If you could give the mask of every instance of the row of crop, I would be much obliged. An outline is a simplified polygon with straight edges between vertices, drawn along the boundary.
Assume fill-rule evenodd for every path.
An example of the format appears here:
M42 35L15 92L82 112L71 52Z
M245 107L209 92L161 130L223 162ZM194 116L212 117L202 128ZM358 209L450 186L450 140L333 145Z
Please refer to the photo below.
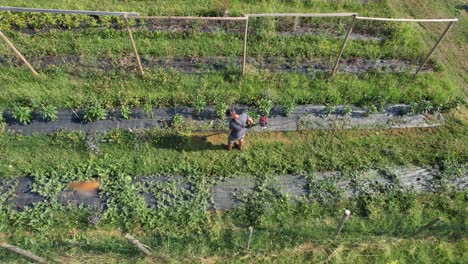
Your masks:
M133 177L123 172L126 165L107 158L108 164L97 164L92 160L76 166L66 166L54 169L44 168L30 173L34 180L32 191L48 199L47 201L25 208L23 213L16 211L6 203L14 188L7 189L0 197L0 210L1 228L5 228L9 225L37 230L41 228L51 228L50 223L62 221L53 217L47 221L32 221L40 211L45 211L53 205L63 210L57 201L57 197L60 192L67 189L67 183L71 181L80 181L98 178L101 184L100 195L106 205L92 211L85 210L87 217L81 218L82 224L88 224L92 226L108 224L126 229L141 228L177 234L203 229L203 224L210 222L206 211L210 195L210 187L219 180L205 175L190 164L186 164L180 172L184 178L170 178L164 182L157 183L142 181L136 184ZM422 213L423 208L416 207L416 194L404 186L390 169L382 169L382 174L393 180L389 183L373 181L362 176L363 170L344 171L337 175L320 180L312 172L305 175L309 192L300 200L304 210L309 203L320 202L313 207L330 206L322 209L329 212L338 204L346 204L356 216L369 217L374 220L385 221L389 216L392 220L387 224L395 228L395 232L402 232L401 226L391 222L400 221L391 214L411 214L412 221L406 224L411 226L422 221L428 221L427 215ZM291 207L297 200L273 186L273 176L260 174L254 175L255 187L251 193L239 191L235 196L244 205L231 211L236 220L244 224L261 227L273 222L284 220L291 212ZM461 178L466 169L462 164L447 163L445 168L438 173L434 190L444 198L443 203L450 202L453 208L462 208L464 193L457 193L451 184L447 184L452 179ZM345 191L338 186L339 180L351 179L355 198L345 199ZM148 207L140 193L150 193L156 201L156 207ZM463 224L463 213L459 210L453 210L451 219ZM189 189L183 186L190 185ZM449 196L455 200L450 201ZM185 223L182 228L181 223Z
M46 13L42 14L32 13L23 13L1 12L0 15L0 28L3 29L23 30L28 29L69 29L100 27L109 28L125 28L125 20L119 17L103 16L74 15L62 14L52 14ZM137 22L133 19L129 19L129 24L133 26Z
M356 105L356 106L398 104L407 104L424 100L443 105L448 104L463 95L457 86L453 85L450 79L440 73L422 74L415 79L409 74L391 74L369 73L356 75L346 74L337 74L331 80L328 74L312 74L273 73L266 71L254 71L248 67L246 75L240 79L238 67L230 67L224 72L216 72L205 74L186 74L171 70L145 68L145 78L140 78L137 72L125 71L104 71L93 69L85 70L60 66L48 69L40 78L33 77L25 68L9 67L1 67L0 78L4 84L0 93L0 108L12 108L12 103L36 108L42 104L51 104L59 108L81 108L95 102L106 108L113 108L125 105L142 108L147 105L157 108L180 106L193 106L197 100L209 105L215 105L223 101L230 104L256 105L262 98L270 99L282 105L286 105L291 101L301 105L307 104Z
M113 119L128 119L141 117L154 118L153 106L149 103L142 105L141 112L131 106L123 104L118 108L108 109L98 103L96 103L80 109L72 109L75 118L84 123L88 123L100 120ZM52 105L43 105L34 108L16 104L9 110L5 111L8 117L12 118L17 122L23 125L27 125L34 119L41 120L47 122L55 122L58 118L58 108ZM296 106L295 101L290 101L283 105L268 99L260 99L256 105L251 106L247 112L255 121L262 116L269 116L273 108L278 109L283 116L290 116ZM408 114L419 114L434 113L448 110L459 107L466 104L462 97L445 105L437 105L429 101L424 100L410 104L407 108L403 109L399 114L403 115ZM350 105L346 105L339 110L333 105L328 104L323 111L323 116L326 117L332 114L340 114L346 116L350 115L354 111ZM192 106L192 113L194 118L200 118L208 104L200 98L196 98ZM225 111L232 106L224 102L220 102L213 106L217 119L225 120ZM385 105L374 105L372 104L365 107L365 115L369 115L385 111ZM182 127L184 122L183 116L177 113L171 118L171 125L174 127ZM0 111L0 123L5 122L4 114Z
M342 170L413 165L428 167L444 166L444 162L448 160L458 161L463 165L468 158L468 145L459 143L468 140L467 128L453 114L445 114L446 126L442 126L437 129L368 130L364 129L342 130L305 130L298 133L249 133L245 151L241 153L235 152L234 156L223 154L223 146L228 135L209 135L203 142L203 135L190 129L190 122L185 123L183 127L158 127L146 129L113 129L106 133L97 132L71 131L65 128L47 134L41 133L26 135L14 129L0 134L0 177L19 177L44 168L70 168L88 161L95 165L102 165L119 163L126 165L122 169L126 174L136 177L147 175L179 175L187 165L211 177L267 174L272 175L300 174L305 172ZM224 122L213 121L214 128L218 129L217 124L225 126ZM25 156L34 158L25 163ZM157 118L150 123L159 123ZM92 124L102 128L109 127Z
M8 32L7 34L11 40L23 54L28 57L34 56L75 55L87 55L96 57L104 54L111 57L122 57L130 52L127 32L110 29L100 30L92 29L79 32L47 32L31 35L15 32ZM241 56L243 51L242 44L242 36L219 32L208 33L204 32L180 33L182 32L138 31L133 34L140 55L165 56L188 56L192 58L211 56ZM249 36L247 44L248 56L263 57L284 57L298 59L328 58L336 56L344 40L328 35L321 36L317 35L288 36L265 34ZM421 57L424 53L418 40L413 27L405 26L400 28L387 38L381 41L374 40L370 41L360 39L350 40L343 54L343 58L368 58L372 59L393 58L414 60ZM3 50L4 55L10 55L11 51Z
M100 16L55 14L45 13L41 14L35 13L24 13L0 12L0 28L4 29L23 30L69 29L100 28L110 28L121 29L125 27L125 19L115 16ZM318 32L337 32L341 33L345 32L350 20L346 18L338 18L286 17L270 18L252 18L250 22L250 29L254 32L260 33L287 32L294 32L300 29L306 29ZM173 30L175 25L176 30L189 31L199 31L207 27L236 32L241 33L244 27L242 22L230 22L226 21L222 22L202 21L194 20L173 22L169 20L159 19L155 20L147 19L128 19L130 27L150 27L154 25ZM355 25L354 31L358 33L369 34L384 36L391 34L398 27L393 24L378 22L361 21Z

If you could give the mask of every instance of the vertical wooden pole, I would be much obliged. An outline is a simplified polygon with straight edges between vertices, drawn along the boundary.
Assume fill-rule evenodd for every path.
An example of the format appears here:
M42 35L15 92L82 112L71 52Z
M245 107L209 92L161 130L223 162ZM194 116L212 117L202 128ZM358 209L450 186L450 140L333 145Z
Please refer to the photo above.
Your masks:
M343 52L348 40L350 35L351 35L353 28L355 24L356 19L356 15L353 15L353 18L350 26L347 32L345 39L343 43L340 51L334 66L332 71L331 74L331 76L332 78L336 71L340 60Z
M134 54L136 58L138 68L142 77L144 77L144 70L139 56L137 50L136 44L135 44L131 28L129 26L127 15L124 15L125 24L129 35L130 40L133 50Z
M246 74L245 73L246 62L247 54L247 44L248 30L248 26L249 18L247 15L245 22L244 40L243 47L243 54L242 71L242 75Z
M455 22L451 21L445 30L442 34L437 42L431 50L430 52L424 61L417 70L414 75L415 76L419 73L428 61L429 59L440 44L447 34Z
M0 31L0 36L7 44L20 59L35 76L39 76L39 75L34 69L31 65L26 59L15 47L12 42L10 42L8 38Z

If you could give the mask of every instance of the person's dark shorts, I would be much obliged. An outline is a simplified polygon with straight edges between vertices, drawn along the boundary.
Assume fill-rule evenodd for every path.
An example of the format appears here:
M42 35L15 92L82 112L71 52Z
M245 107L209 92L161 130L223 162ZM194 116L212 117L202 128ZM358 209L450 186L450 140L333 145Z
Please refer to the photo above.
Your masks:
M231 135L229 135L228 140L228 144L233 144L237 141L242 141L244 139L245 135L241 136L243 137L237 138L236 138Z

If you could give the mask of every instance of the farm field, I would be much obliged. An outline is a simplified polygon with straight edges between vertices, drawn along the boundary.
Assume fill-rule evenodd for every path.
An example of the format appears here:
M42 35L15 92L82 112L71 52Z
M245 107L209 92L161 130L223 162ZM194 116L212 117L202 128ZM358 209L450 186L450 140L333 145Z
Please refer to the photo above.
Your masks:
M330 73L349 26L350 18L250 18L249 24L247 71L241 76L244 22L210 22L169 20L129 20L145 72L144 78L140 77L123 19L113 17L28 14L0 12L0 28L39 73L40 77L34 77L4 43L0 45L0 234L0 240L27 250L52 262L69 263L433 263L465 263L467 259L468 149L466 50L468 38L466 3L454 0L364 1L315 1L231 0L229 16L257 13L357 12L362 16L405 18L455 18L459 19L421 73L414 78L413 74L447 25L358 21L343 53L338 72L331 78ZM290 132L248 133L243 151L227 152L224 147L228 133L213 134L191 130L177 113L168 128L118 129L103 132L61 131L28 135L6 129L13 119L20 125L28 125L33 115L41 115L44 125L57 120L57 111L65 109L82 113L79 122L93 123L115 110L126 120L133 109L141 109L146 116L155 108L191 107L197 112L213 105L219 122L223 111L231 105L246 105L262 114L269 113L273 106L288 109L307 104L326 105L325 112L337 105L364 107L369 115L391 104L409 105L408 114L422 114L428 119L442 111L445 124L434 128L318 130ZM216 16L215 1L188 0L68 1L40 1L4 0L2 6L139 12L143 15ZM71 181L100 180L99 204L91 206L64 204L59 200ZM239 177L252 182L252 191L232 190L241 206L224 211L213 206L212 188ZM409 187L394 171L402 168L424 168L433 177L422 192ZM277 178L295 176L304 178L306 193L299 198L272 185ZM29 263L27 259L0 246L0 263ZM128 233L149 247L154 254L146 256L123 237ZM339 235L335 233L345 208L352 212ZM364 173L370 170L378 171L387 181L365 178ZM26 177L33 182L24 193L16 191ZM27 200L18 200L33 194L42 200L29 207ZM339 185L347 181L353 188L353 194ZM249 227L254 227L248 247ZM150 182L160 176L168 181ZM334 175L320 179L319 175Z
M0 22L9 38L41 74L41 78L34 78L25 67L15 67L22 64L5 45L1 50L2 58L0 78L5 85L0 93L0 105L5 111L19 105L34 109L46 104L59 108L85 108L97 105L104 108L153 106L158 107L179 105L192 106L201 102L208 105L215 105L227 99L229 104L240 103L254 105L265 94L276 103L283 104L291 101L298 104L351 104L360 106L429 101L435 106L450 105L463 97L464 77L451 78L454 69L436 56L428 63L426 71L413 81L412 74L431 48L427 35L413 24L358 21L342 58L343 67L332 80L329 75L346 33L351 18L302 18L295 21L291 18L252 18L249 27L247 68L245 77L240 78L243 34L243 22L217 22L150 20L134 21L134 37L146 74L144 79L140 78L122 19L110 18L104 20L91 17L4 13ZM262 4L232 1L231 10L235 14L266 12L270 9L276 12L288 12L294 9L306 12L357 12L361 15L390 17L399 14L384 3L328 3L324 1L313 4L287 3L280 2L273 6L267 1ZM186 2L177 2L175 10L152 3L144 10L139 9L144 2L138 2L132 9L148 15L174 14L193 15L206 15L216 11L201 1L194 7ZM106 10L119 10L123 6L99 3L79 5L71 3L59 6L65 8L102 8ZM464 35L462 24L467 21L463 17L452 34ZM42 7L53 7L43 2ZM457 71L464 66L462 60ZM187 12L189 6L194 8Z

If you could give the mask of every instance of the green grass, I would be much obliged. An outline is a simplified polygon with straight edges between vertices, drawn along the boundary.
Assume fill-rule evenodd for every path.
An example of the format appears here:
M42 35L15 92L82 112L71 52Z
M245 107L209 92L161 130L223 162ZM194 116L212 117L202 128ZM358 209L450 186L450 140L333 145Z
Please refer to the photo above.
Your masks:
M73 9L90 10L129 11L134 11L149 15L191 15L212 14L216 10L215 1L193 0L177 0L169 2L162 0L154 1L150 0L110 1L101 1L97 0L87 1L76 1L66 0L58 2L47 0L36 1L33 3L22 0L5 0L2 5L9 6ZM267 12L326 12L332 10L336 10L337 12L350 11L366 13L378 13L388 14L389 9L386 9L386 3L371 3L364 5L355 0L339 2L333 2L322 0L310 2L298 1L286 1L264 0L260 1L232 0L230 3L231 14L237 14Z
M363 185L364 193L352 199L343 199L343 194L326 181L309 185L312 194L298 204L282 193L270 191L269 183L274 175L303 173L312 179L315 171L342 171L342 177L354 178L363 170L371 168L387 170L395 166L414 165L439 169L438 179L447 180L466 174L468 132L466 110L446 114L447 122L444 127L433 129L318 131L248 135L246 149L242 152L228 153L221 148L227 136L211 136L208 142L201 142L201 135L154 130L131 132L118 130L99 135L65 132L48 135L25 136L9 132L0 134L0 178L13 181L20 176L34 176L36 191L47 197L47 201L22 211L12 210L5 203L6 194L0 196L0 239L29 250L39 255L69 263L178 263L215 261L221 263L317 263L329 259L333 263L464 263L467 258L466 221L467 190L456 192L444 185L429 194L402 193L400 185L383 186ZM37 108L43 105L65 108L99 104L108 108L124 105L137 106L160 106L189 105L202 99L207 104L234 103L255 104L267 90L276 103L293 99L298 103L373 105L428 100L441 105L466 95L465 57L462 52L466 44L466 14L454 8L458 1L384 1L363 5L353 1L268 1L232 0L231 14L271 12L332 12L355 11L363 15L390 17L457 17L461 18L435 55L437 71L414 79L408 74L339 74L331 81L326 76L263 72L248 68L246 77L239 78L239 65L229 65L226 72L187 74L158 69L147 69L147 76L142 80L136 71L100 71L94 67L60 66L41 69L43 77L36 79L22 66L2 65L0 69L0 112L16 104ZM33 37L6 31L26 56L75 55L96 60L97 54L115 59L132 54L126 34L113 29L99 32L94 28L72 34L68 32L44 32ZM433 45L444 26L426 24L413 26L362 24L357 30L390 34L391 38L380 42L351 41L343 57L419 59ZM198 57L209 56L240 57L242 45L241 37L235 33L151 33L135 32L141 55ZM275 36L270 33L292 22L285 20L275 22L258 19L250 24L259 34L249 38L249 54L256 57L283 56L296 59L315 58L332 61L341 41L326 35L318 37L295 37ZM213 1L94 1L5 0L1 5L53 8L134 11L152 15L215 15ZM60 206L54 197L71 180L82 180L98 176L102 184L101 195L107 195L109 208L98 227L88 227L88 217L94 214L93 210ZM253 194L243 198L247 205L222 214L206 213L207 190L220 177L244 176L253 178L259 186ZM187 191L178 191L173 180L161 186L132 186L132 178L156 174L180 175L194 187ZM129 232L156 252L154 257L144 257L122 237L124 232ZM149 189L166 202L157 209L148 209L136 192ZM4 30L6 17L13 23L38 23L39 16L1 14L0 22ZM344 207L354 212L339 239L334 239L334 232ZM0 248L0 259L6 263L27 263L17 255ZM334 194L320 204L311 201L315 190L324 188ZM255 227L250 253L245 251L248 224ZM347 23L334 21L320 29L344 31ZM417 235L415 231L436 217L441 217L441 222ZM11 51L0 44L0 54L10 62ZM89 142L99 144L98 153L89 148ZM63 16L60 23L76 23Z
M11 40L24 55L31 58L43 56L68 55L90 56L99 57L105 55L118 58L130 53L131 49L127 31L109 29L103 30L90 29L83 32L75 32L67 31L63 32L41 33L32 36L20 33L10 32L9 36ZM243 36L239 35L220 32L210 33L195 32L191 33L177 33L138 31L133 33L140 55L167 56L192 56L196 57L211 56L226 56L241 57ZM256 57L278 56L301 59L305 58L312 59L336 57L343 41L342 39L310 35L298 36L253 35L248 40L248 55ZM407 59L412 60L422 57L423 53L418 52L418 44L413 38L405 39L403 35L411 36L414 32L409 28L399 34L382 41L350 40L343 54L343 58L351 58L355 57L375 59L380 58ZM5 55L12 54L10 50L5 49L1 52Z
M134 34L141 56L194 59L221 56L228 57L226 71L192 74L148 68L145 79L140 79L131 59L122 65L130 66L134 70L118 69L122 58L131 56L131 48L125 31L110 29L97 30L92 28L81 31L48 31L32 35L10 31L6 32L26 57L33 58L75 55L85 61L84 65L65 65L35 66L42 74L41 79L32 78L24 67L19 68L12 65L16 60L6 47L2 46L0 53L5 55L6 61L0 68L0 80L6 84L0 93L0 108L9 108L16 103L36 108L45 102L58 108L79 107L97 103L109 107L125 105L141 106L150 103L155 106L168 106L175 101L179 105L193 105L193 93L206 99L206 104L214 104L222 98L229 98L230 103L240 103L255 104L261 94L269 90L278 102L294 99L298 103L363 105L395 103L410 103L428 99L437 105L446 104L465 94L457 79L453 79L448 71L451 67L435 62L435 73L427 73L414 80L407 74L382 74L370 73L355 75L341 74L330 80L324 74L270 73L256 70L248 65L247 75L239 78L240 66L234 61L242 56L242 38L240 34L231 32L198 33L199 24L194 24L195 28L183 33L153 32L139 31ZM291 21L284 19L276 21L261 18L253 20L250 26L253 33L248 40L248 54L260 61L269 57L287 58L297 62L306 59L320 59L331 66L343 40L325 35L313 36L278 36L271 34L280 28L288 28ZM379 35L383 32L390 36L382 41L350 40L342 58L399 59L420 60L425 52L422 34L409 24L359 22L355 31L368 32ZM276 12L286 12L294 9L306 12L328 11L357 11L373 15L392 16L395 11L384 3L363 4L355 3L328 3L324 1L308 4L298 1L293 3L233 1L231 8L237 12L267 12L266 7ZM150 6L145 10L150 14L205 14L212 4L201 1L190 3L186 1L177 1L172 4L158 3L158 10L151 10L152 3L142 1L122 3L78 2L63 2L59 5L50 5L45 1L38 4L43 7L120 9L127 4L138 11L140 6ZM344 34L348 19L305 19L301 22L322 29L330 28ZM111 59L114 69L105 71L98 68L102 59ZM28 20L22 15L10 21L6 14L2 22L11 23L17 20ZM21 1L13 1L12 5L24 5ZM192 13L185 13L188 6L192 6Z
M193 169L207 175L256 175L263 173L272 175L277 174L335 170L354 170L362 168L371 168L404 165L437 166L448 160L464 163L467 159L467 144L459 144L468 140L466 125L458 125L456 120L449 119L449 126L435 129L409 129L396 132L390 130L374 131L355 130L345 131L314 131L298 133L286 133L249 135L246 151L242 152L227 153L221 146L226 141L226 135L214 136L210 142L200 142L200 136L178 135L157 130L135 133L116 131L97 136L108 143L99 143L100 154L96 155L88 150L85 135L81 133L70 133L62 132L49 136L45 135L25 136L4 134L0 136L0 144L2 148L0 170L3 177L27 175L43 168L55 168L60 170L68 167L93 166L97 167L111 163L122 165L123 172L136 176L160 174L176 174L180 171Z
M200 262L204 259L211 259L224 263L278 262L285 263L306 263L324 261L336 250L332 263L387 263L391 262L402 263L412 262L425 263L463 263L467 242L464 233L466 229L464 205L467 199L466 192L450 194L444 193L418 195L412 194L406 195L403 202L401 198L392 195L367 197L367 200L352 199L325 206L316 203L293 205L278 201L272 204L274 208L281 207L280 211L269 211L262 214L262 223L255 224L250 251L245 250L248 223L242 217L246 208L239 208L227 214L202 213L204 225L198 229L192 230L184 226L172 226L179 231L164 232L160 229L146 230L141 227L129 231L141 242L151 247L155 255L146 258L122 237L127 230L117 230L102 226L98 229L87 227L84 221L90 212L86 210L61 210L57 208L45 212L42 220L28 223L37 217L29 211L9 217L18 219L15 224L16 232L6 231L2 237L10 243L51 259L60 259L67 262L84 262L99 263L105 261L110 263L185 262ZM353 214L345 226L339 238L335 238L334 234L341 215L339 207L351 208ZM0 248L0 255L6 263L20 261L19 256ZM443 219L438 224L417 234L420 227L437 217ZM360 214L358 208L363 205L372 208L371 215L364 216ZM46 217L54 217L48 222Z
M78 108L97 103L106 107L118 107L124 104L142 107L146 103L161 107L171 107L177 105L192 105L197 97L202 97L207 104L216 104L220 102L256 105L264 93L270 93L270 99L278 103L293 99L297 104L352 104L360 106L374 104L411 103L427 99L437 105L447 104L462 96L459 89L452 81L441 74L425 74L414 80L410 74L386 75L388 74L370 73L357 75L345 74L337 74L332 81L325 75L312 77L307 75L283 73L273 73L265 71L249 72L246 77L239 79L237 68L226 72L215 72L203 74L186 74L164 69L147 70L145 79L141 79L136 72L130 74L124 71L114 71L105 73L100 70L87 68L83 71L64 68L64 67L51 68L45 77L37 79L26 70L19 70L13 67L3 67L4 71L0 73L0 81L5 84L0 92L0 105L4 108L11 108L14 103L36 108L42 104L51 105L61 108Z

